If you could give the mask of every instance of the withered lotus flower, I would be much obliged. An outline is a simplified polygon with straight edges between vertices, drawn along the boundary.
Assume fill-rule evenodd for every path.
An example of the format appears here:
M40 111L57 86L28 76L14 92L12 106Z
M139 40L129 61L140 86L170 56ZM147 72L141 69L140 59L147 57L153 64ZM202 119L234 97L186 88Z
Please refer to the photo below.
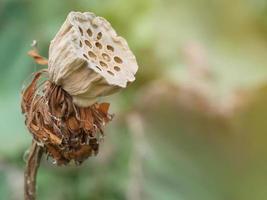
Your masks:
M98 98L102 96L106 96L116 92L125 87L131 82L135 81L135 74L138 68L135 57L129 48L126 41L121 37L118 36L109 23L104 18L98 17L91 13L71 12L50 45L49 51L48 68L36 73L32 81L22 94L22 111L25 115L27 126L37 144L42 146L46 153L53 158L55 162L59 165L68 163L72 160L79 164L89 157L98 153L99 143L103 135L103 126L113 118L108 112L109 103L98 103ZM40 56L32 50L31 54L39 64L44 64L47 62Z

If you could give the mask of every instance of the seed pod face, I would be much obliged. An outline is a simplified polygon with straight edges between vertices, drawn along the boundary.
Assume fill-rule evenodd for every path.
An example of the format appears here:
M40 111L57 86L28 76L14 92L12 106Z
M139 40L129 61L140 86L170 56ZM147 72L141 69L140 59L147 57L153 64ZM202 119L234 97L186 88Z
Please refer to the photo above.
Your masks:
M122 37L118 36L110 24L104 18L95 16L93 13L89 13L71 12L50 45L49 52L49 72L50 80L56 84L61 85L63 89L69 93L73 98L74 103L83 107L89 106L96 102L97 98L101 96L105 96L113 93L127 86L129 82L133 82L135 79L135 73L137 72L138 66L135 57L129 48L127 43Z

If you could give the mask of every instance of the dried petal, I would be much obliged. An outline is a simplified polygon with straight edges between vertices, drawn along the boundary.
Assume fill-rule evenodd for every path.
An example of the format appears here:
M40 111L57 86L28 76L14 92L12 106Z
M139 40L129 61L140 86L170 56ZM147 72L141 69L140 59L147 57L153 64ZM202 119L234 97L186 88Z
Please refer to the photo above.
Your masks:
M108 112L110 105L109 103L102 103L100 104L99 105L99 111L100 111L106 115L108 114Z
M28 55L34 59L37 64L44 65L48 65L48 60L45 58L39 55L39 53L35 50L30 50L28 53Z
M66 123L69 130L73 133L78 132L80 128L80 126L79 121L74 117L76 116L72 116L68 118L67 123Z
M46 151L55 161L58 165L65 164L73 160L78 164L82 163L88 157L97 154L99 147L99 139L103 134L102 128L109 115L108 112L109 103L97 104L85 108L74 105L73 101L71 96L59 86L56 85L48 81L41 88L37 89L37 82L38 78L37 74L33 81L25 91L23 95L24 98L22 102L25 113L26 120L25 123L35 139L39 142L43 144ZM44 92L37 95L39 89L40 89ZM25 104L27 100L31 100L29 104Z
M23 114L24 112L28 112L29 109L35 94L35 92L37 88L37 82L41 76L43 72L43 71L36 73L31 83L22 94L22 103L21 105Z

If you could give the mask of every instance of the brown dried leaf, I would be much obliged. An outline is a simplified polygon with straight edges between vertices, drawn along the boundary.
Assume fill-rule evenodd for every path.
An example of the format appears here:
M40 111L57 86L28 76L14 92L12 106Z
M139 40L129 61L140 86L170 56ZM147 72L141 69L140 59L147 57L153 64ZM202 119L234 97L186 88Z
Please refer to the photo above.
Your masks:
M61 139L54 134L49 130L44 128L44 130L48 135L52 143L58 145L62 143L62 139Z
M99 104L99 109L97 109L106 115L108 114L108 112L110 105L109 103L103 103Z
M79 161L82 161L86 159L87 158L92 155L92 148L90 146L86 145L82 145L80 148L75 151L71 152L66 152L65 151L64 156L67 158L71 160L72 159Z
M48 144L46 145L47 151L51 156L52 156L54 160L56 160L58 165L60 165L68 163L69 161L64 158L59 150L59 149L54 146L50 144Z
M34 59L37 64L44 65L48 65L48 60L40 55L39 54L37 51L38 50L30 50L29 52L28 50L28 55Z
M37 81L40 75L37 74L29 87L25 91L23 94L24 99L22 105L25 111L26 123L35 140L43 143L47 153L55 160L58 165L69 163L72 158L78 165L87 158L93 155L97 154L99 146L99 134L103 134L102 128L106 121L110 121L108 111L109 105L108 103L96 104L86 108L77 106L73 102L71 96L59 86L48 81L42 85L43 93L36 93L41 89L37 85Z
M80 125L77 119L73 116L72 116L68 118L67 122L66 122L68 127L71 132L76 132L80 129Z
M42 74L43 73L42 71L37 73L36 73L34 77L34 78L31 83L22 94L22 104L21 102L22 113L28 112L30 108L30 106L32 102L34 95L35 92L37 87L37 82Z
M50 101L49 105L51 110L51 114L56 117L58 118L62 116L61 114L61 110L60 105L57 101L57 97L58 87L56 87L52 88L53 91L51 93L49 101Z
M86 130L91 130L93 127L93 122L94 124L92 113L90 108L80 108L80 113L81 123L82 127Z

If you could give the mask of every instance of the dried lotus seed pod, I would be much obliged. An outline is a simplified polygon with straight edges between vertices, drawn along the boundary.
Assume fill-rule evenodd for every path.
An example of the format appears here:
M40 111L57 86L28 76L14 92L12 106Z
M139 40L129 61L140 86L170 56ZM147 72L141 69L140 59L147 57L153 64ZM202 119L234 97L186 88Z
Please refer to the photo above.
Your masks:
M88 12L83 13L79 12L71 12L55 37L51 42L49 50L49 64L48 62L50 80L56 84L61 86L65 91L73 97L73 100L76 105L84 107L90 106L96 102L98 97L108 95L118 91L118 90L127 86L129 82L133 82L135 79L135 73L137 72L138 66L135 57L129 48L127 43L122 37L118 36L108 21L101 17L94 16L95 14Z

